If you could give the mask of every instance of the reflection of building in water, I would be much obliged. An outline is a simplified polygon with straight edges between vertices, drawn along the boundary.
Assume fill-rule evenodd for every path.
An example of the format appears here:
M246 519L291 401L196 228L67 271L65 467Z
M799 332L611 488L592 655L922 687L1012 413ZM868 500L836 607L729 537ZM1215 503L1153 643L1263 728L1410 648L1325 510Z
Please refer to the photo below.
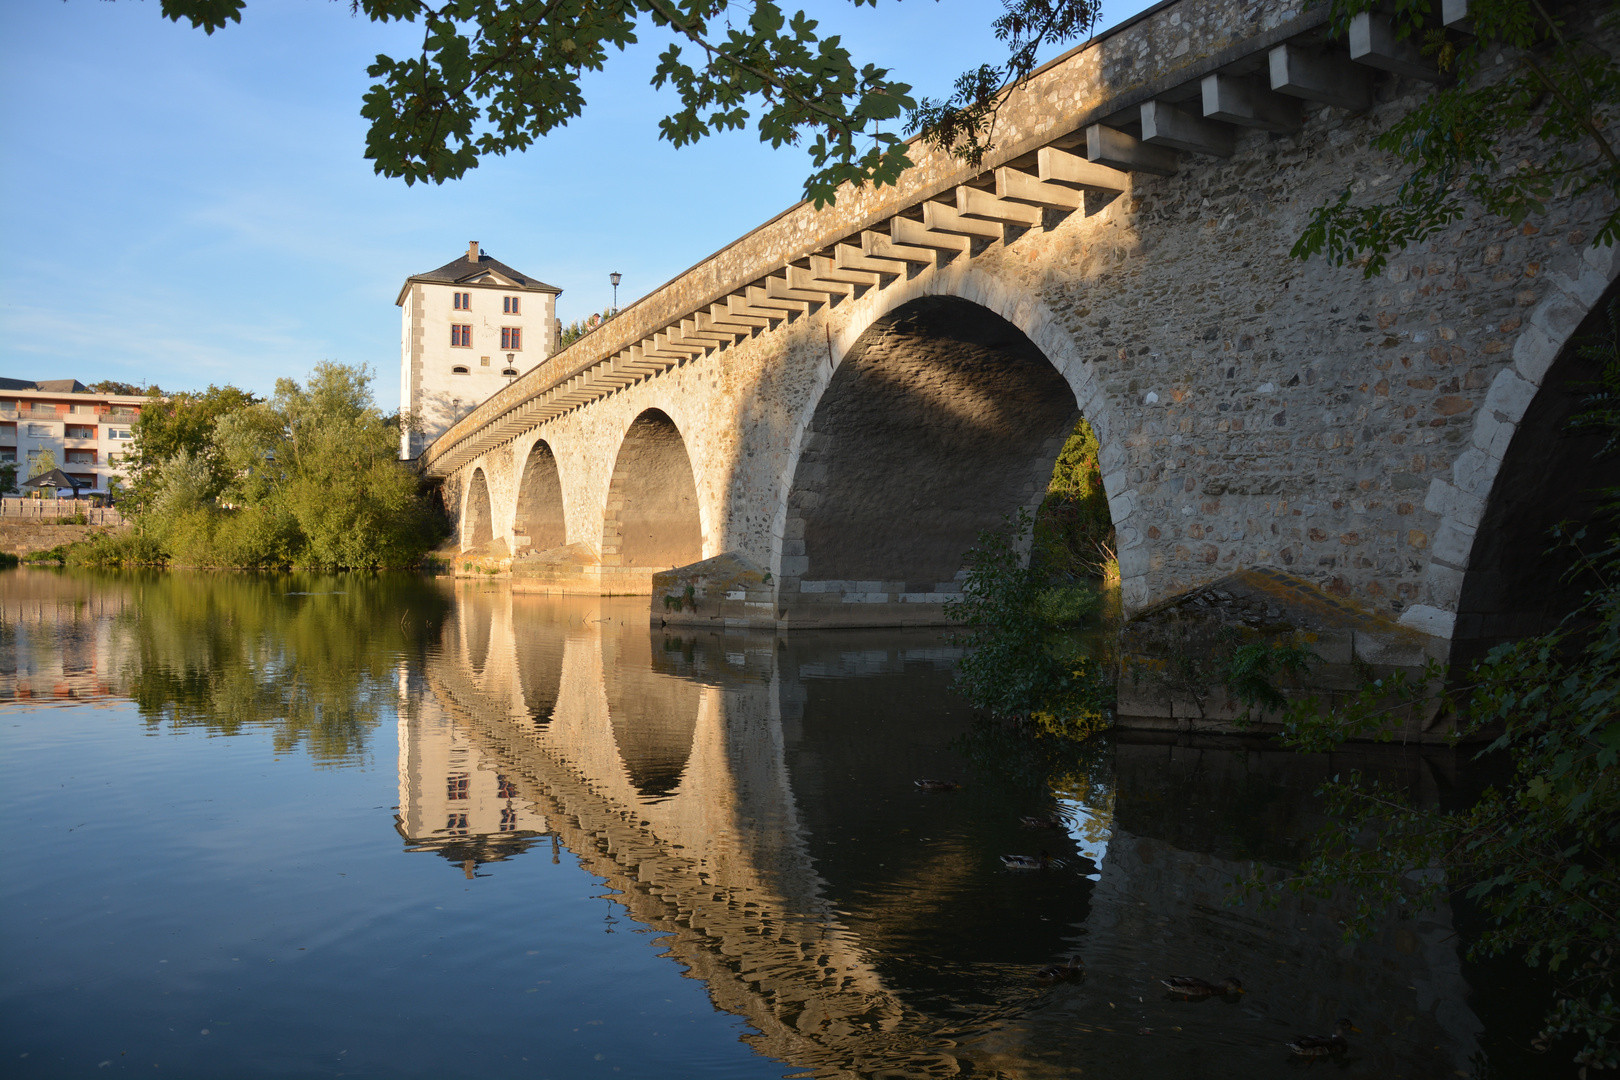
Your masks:
M1112 1076L1274 1074L1283 1041L1343 1008L1367 1018L1405 1015L1400 1030L1382 1032L1376 1062L1410 1059L1446 1071L1466 1066L1474 1029L1446 916L1400 928L1353 950L1341 943L1333 906L1286 902L1278 911L1226 908L1225 882L1256 860L1285 863L1290 853L1274 847L1227 851L1224 837L1301 834L1311 826L1303 798L1288 806L1264 780L1267 767L1298 777L1292 756L1237 748L1188 758L1172 747L1120 747L1111 814L1099 812L1079 847L1103 857L1098 878L1070 908L1020 911L1024 922L999 924L1044 878L991 879L980 872L1018 811L991 800L989 780L947 802L915 797L908 773L886 811L870 793L932 752L944 763L949 734L922 748L915 718L944 716L949 660L899 646L853 649L760 639L648 632L643 612L605 600L552 598L463 583L437 649L404 694L414 711L401 740L401 830L416 844L457 818L452 803L486 801L467 818L469 837L500 836L501 776L516 788L530 831L550 829L692 976L704 980L715 1006L748 1019L755 1050L820 1075L1076 1075L1079 1062ZM1222 977L1228 963L1255 989L1239 1006L1155 1004L1156 980L1171 973ZM1070 950L1084 957L1086 977L1037 997L1028 972ZM1135 1001L1188 1035L1143 1041L1121 1004ZM942 843L945 808L957 804L976 830ZM906 954L919 941L945 956L978 950L991 959L958 963ZM934 665L926 694L900 670L908 664ZM1005 977L1007 990L980 1010L982 983ZM1084 801L1095 794L1078 782L1056 795ZM498 857L466 848L455 861Z
M478 864L504 859L527 849L537 836L547 833L546 821L523 796L515 776L503 772L500 763L490 759L438 705L431 694L424 694L419 677L400 671L399 746L399 803L398 828L410 850L433 850L470 871Z
M128 606L128 592L114 583L73 578L42 570L20 569L5 572L5 587L0 590L0 701L54 699L76 702L96 702L122 696L122 669L128 650L113 621Z

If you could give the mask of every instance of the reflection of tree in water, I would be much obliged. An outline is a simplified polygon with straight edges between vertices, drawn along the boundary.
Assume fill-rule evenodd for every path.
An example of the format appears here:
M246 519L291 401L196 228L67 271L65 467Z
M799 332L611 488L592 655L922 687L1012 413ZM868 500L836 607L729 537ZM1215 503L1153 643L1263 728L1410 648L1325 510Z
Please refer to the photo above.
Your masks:
M436 641L447 603L431 583L415 577L359 574L208 575L205 589L189 574L174 572L127 578L132 600L115 623L131 644L124 676L129 693L150 726L199 727L221 735L259 728L272 730L277 753L303 747L316 762L337 764L363 756L367 738L383 711L397 704L396 672L403 656L420 654L428 641Z

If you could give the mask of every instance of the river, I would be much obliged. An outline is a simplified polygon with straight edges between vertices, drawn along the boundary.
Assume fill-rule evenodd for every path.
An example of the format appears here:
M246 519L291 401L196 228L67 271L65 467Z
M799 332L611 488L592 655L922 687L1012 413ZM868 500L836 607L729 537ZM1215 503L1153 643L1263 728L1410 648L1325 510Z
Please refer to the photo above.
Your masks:
M85 573L24 568L0 573L0 904L0 1073L6 1076L736 1077L1296 1077L1286 1041L1350 1016L1362 1030L1325 1069L1347 1077L1513 1076L1549 1063L1522 1055L1537 1011L1515 1001L1511 973L1468 965L1450 909L1391 923L1369 939L1346 943L1341 927L1350 899L1284 896L1276 908L1231 905L1229 883L1257 864L1283 874L1321 821L1315 785L1346 768L1370 770L1440 805L1461 801L1477 782L1465 751L1376 745L1333 756L1284 753L1261 741L1108 735L1081 746L1026 740L978 720L950 690L955 649L938 631L819 632L778 638L649 628L646 599L579 600L513 594L500 584L400 576ZM1186 1002L1157 982L1179 974L1241 978L1246 995ZM1012 871L998 857L1046 850L1063 865ZM1083 974L1048 986L1033 973L1074 956ZM1019 817L1056 813L1063 829L1030 829ZM956 791L919 791L917 778L953 780Z

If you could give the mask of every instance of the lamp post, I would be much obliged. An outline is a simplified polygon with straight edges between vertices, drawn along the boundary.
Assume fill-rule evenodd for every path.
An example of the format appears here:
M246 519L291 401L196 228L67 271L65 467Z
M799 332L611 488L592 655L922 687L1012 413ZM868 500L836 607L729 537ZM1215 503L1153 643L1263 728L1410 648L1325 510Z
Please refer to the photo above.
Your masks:
M613 296L612 313L617 314L617 289L621 281L622 275L618 272L613 272L609 275L611 284L613 288Z

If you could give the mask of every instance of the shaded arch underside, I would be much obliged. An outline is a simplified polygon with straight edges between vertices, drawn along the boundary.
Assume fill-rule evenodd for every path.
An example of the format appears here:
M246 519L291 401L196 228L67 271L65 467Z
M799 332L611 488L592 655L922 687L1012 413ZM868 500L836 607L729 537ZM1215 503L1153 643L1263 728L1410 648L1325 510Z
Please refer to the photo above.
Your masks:
M563 500L559 469L551 448L543 441L538 441L531 449L525 462L517 501L514 528L514 550L543 551L564 546L567 542Z
M937 593L957 578L964 554L982 530L997 526L1008 512L1038 503L1048 483L1056 456L1079 415L1072 389L1041 352L1017 327L977 304L950 297L927 297L904 305L872 325L850 351L823 395L806 436L790 497L782 567L785 593L806 582L887 583L913 593Z
M482 469L475 469L462 510L462 549L465 550L487 544L494 538L490 495L486 478Z
M623 439L612 477L604 525L602 563L611 566L664 569L692 563L702 559L702 537L694 474L684 439L670 418L659 410L649 410L637 418Z
M1468 555L1453 636L1452 663L1465 668L1499 642L1551 631L1595 582L1588 576L1570 578L1575 552L1555 546L1552 528L1562 521L1578 526L1595 522L1601 513L1604 488L1620 487L1620 456L1601 454L1606 435L1594 430L1572 430L1571 421L1583 408L1582 400L1600 374L1602 360L1580 356L1581 347L1607 330L1607 311L1617 292L1612 285L1559 353L1519 424L1494 483Z

